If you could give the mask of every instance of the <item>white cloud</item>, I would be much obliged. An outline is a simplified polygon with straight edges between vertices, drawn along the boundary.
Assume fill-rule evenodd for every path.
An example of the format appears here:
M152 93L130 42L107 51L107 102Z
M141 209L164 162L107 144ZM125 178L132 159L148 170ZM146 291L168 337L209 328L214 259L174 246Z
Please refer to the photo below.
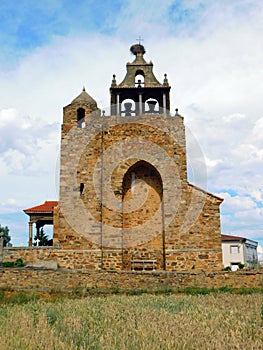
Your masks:
M7 198L5 201L0 203L0 214L13 213L17 212L18 211L22 211L20 210L24 207L23 206L17 199L13 198Z
M216 193L225 200L221 205L221 224L223 233L228 234L236 235L256 240L263 243L263 229L262 225L263 219L263 206L255 200L255 198L249 194L241 195L232 195L227 192Z
M222 206L224 206L224 210L227 212L241 212L249 210L253 210L257 207L256 206L255 202L249 197L245 196L241 196L235 195L237 196L232 196L228 193L226 192L222 192L224 193L218 193L219 196L224 198L225 200Z
M0 160L6 167L8 174L21 174L25 173L30 174L41 171L44 175L47 169L43 165L47 165L47 159L50 158L50 153L46 152L49 150L51 151L50 147L55 151L58 144L58 130L59 132L58 124L54 123L47 124L46 122L29 117L20 115L18 111L10 108L10 109L0 111L0 152ZM45 154L40 157L42 150L45 150Z
M252 131L250 135L249 136L248 140L251 142L252 142L259 147L263 148L263 117L260 117L255 123Z
M57 193L55 184L56 162L58 155L59 133L59 123L48 123L44 120L22 115L16 108L9 108L0 111L0 158L1 180L2 185L1 190L0 214L14 213L46 199L53 199Z
M263 188L259 188L259 189L252 190L251 193L251 197L255 199L258 202L263 202Z
M209 159L209 158L205 156L205 163L208 168L212 168L216 167L221 164L223 164L223 160L221 159Z

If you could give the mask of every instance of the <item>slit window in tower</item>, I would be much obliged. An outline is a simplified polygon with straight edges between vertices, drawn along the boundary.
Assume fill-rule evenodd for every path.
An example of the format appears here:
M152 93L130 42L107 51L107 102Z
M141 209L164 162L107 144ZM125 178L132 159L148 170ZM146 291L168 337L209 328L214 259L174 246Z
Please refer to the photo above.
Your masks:
M85 126L85 110L83 108L79 108L77 111L77 123L79 128L84 128Z

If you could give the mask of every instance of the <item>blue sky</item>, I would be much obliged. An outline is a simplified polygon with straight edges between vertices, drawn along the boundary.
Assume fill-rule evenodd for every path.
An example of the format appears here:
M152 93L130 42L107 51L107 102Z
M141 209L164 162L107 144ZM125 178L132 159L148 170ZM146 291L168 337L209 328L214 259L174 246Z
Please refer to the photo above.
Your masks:
M207 189L225 198L221 208L222 233L246 236L263 244L263 113L262 108L263 54L262 31L263 5L261 0L230 0L199 1L195 0L167 1L148 0L142 1L101 1L49 0L38 2L32 0L6 1L2 0L0 4L0 162L1 180L5 185L1 188L0 205L0 224L9 226L14 244L25 244L27 240L27 218L22 209L36 205L48 199L58 199L56 174L58 170L60 127L62 119L62 108L81 92L83 84L101 108L109 106L109 90L112 74L116 73L118 83L124 78L126 62L132 59L129 48L141 35L146 49L145 59L153 61L155 74L160 81L167 72L171 90L171 109L179 108L179 112L184 115L186 124L200 146L206 161Z

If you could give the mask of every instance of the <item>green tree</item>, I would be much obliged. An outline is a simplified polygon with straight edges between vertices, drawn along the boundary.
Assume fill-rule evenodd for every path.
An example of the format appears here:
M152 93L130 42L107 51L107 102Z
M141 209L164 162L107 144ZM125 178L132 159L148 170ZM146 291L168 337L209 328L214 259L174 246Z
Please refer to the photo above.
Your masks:
M11 241L11 236L9 234L9 228L7 226L3 227L0 224L0 232L4 233L3 234L3 243L4 247L8 245L7 244Z
M38 236L36 235L35 234L34 240L37 241L35 240L39 239L39 246L47 246L49 242L49 240L48 235L44 232L43 228L41 228ZM37 244L35 241L34 246L38 245Z

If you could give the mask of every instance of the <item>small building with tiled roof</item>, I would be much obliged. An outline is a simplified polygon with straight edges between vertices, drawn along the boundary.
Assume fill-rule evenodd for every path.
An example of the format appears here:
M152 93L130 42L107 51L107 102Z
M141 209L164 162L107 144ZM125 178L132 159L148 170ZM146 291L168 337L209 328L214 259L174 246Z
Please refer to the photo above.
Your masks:
M36 226L36 237L37 235L38 237L40 228L47 224L49 225L53 225L53 219L54 207L58 206L58 201L45 201L44 203L27 209L22 210L28 215L29 215L29 246L32 246L33 238L33 224L37 225Z
M256 266L258 263L258 259L257 250L258 242L239 236L228 235L222 234L222 245L223 263L224 267L231 267L232 270L236 271L241 264L250 267Z

